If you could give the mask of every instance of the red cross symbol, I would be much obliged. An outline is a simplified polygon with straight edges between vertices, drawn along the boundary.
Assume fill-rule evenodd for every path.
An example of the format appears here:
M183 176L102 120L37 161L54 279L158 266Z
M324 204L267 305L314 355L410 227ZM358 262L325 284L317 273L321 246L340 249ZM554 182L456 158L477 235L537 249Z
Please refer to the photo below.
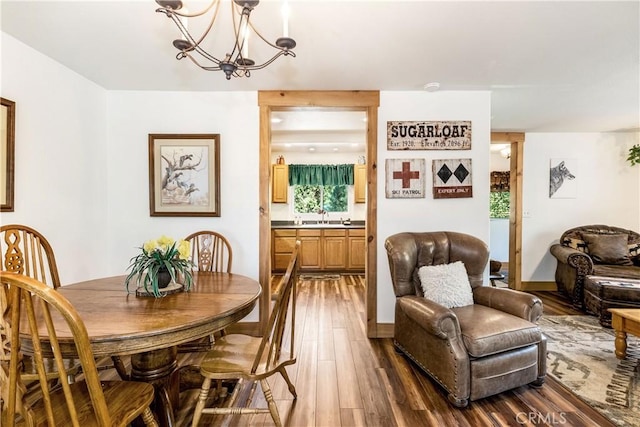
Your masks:
M419 171L410 171L410 162L402 162L402 171L393 171L393 179L402 179L402 188L410 188L410 179L419 179Z

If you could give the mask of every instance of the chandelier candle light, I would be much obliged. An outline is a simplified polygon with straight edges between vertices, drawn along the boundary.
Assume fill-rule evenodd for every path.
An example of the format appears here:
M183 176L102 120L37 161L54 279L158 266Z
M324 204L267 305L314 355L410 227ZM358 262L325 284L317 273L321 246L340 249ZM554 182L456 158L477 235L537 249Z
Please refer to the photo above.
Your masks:
M226 52L222 60L207 51L202 47L202 43L213 27L220 8L220 4L225 0L214 0L202 11L193 13L183 10L183 4L181 0L155 0L161 7L155 11L163 13L173 21L181 32L183 38L174 40L173 44L180 52L176 55L176 59L188 58L199 67L208 71L224 71L227 81L233 77L250 77L250 72L264 68L283 55L296 57L293 51L297 42L288 36L288 7L285 1L282 11L283 15L283 36L278 38L274 43L270 42L257 31L250 20L250 16L255 7L259 4L259 0L234 0L230 2L234 36L234 43L230 52ZM277 51L271 58L260 64L249 58L249 38L252 31L257 37ZM209 22L201 36L196 38L188 31L187 19L201 17L210 15ZM206 60L208 64L201 64L197 58Z

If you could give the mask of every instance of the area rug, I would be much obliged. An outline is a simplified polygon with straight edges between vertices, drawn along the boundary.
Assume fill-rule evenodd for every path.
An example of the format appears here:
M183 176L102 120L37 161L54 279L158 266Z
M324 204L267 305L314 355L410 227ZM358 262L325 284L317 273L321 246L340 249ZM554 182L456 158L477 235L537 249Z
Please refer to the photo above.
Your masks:
M341 276L340 274L324 274L321 273L317 274L301 274L299 277L300 280L340 280Z
M601 327L596 316L543 316L539 324L548 339L547 373L566 387L588 404L619 426L640 426L640 340L636 337L628 335L627 357L623 360L618 360L615 355L614 338L614 330Z

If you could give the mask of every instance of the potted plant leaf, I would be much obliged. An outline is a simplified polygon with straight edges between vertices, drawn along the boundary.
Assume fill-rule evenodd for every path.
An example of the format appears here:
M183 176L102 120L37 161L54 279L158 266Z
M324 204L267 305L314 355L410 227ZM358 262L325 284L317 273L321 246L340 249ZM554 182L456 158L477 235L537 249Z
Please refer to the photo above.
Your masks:
M147 293L151 293L157 297L161 296L161 289L166 288L172 281L176 283L180 277L183 282L185 290L189 290L192 283L192 269L195 265L189 258L191 250L189 242L184 240L176 241L168 236L162 236L158 239L146 241L141 248L142 252L131 258L129 268L130 272L124 281L128 292L130 283L135 283L136 287L142 289Z
M632 167L633 166L637 164L640 164L640 144L634 144L629 150L629 154L627 159L630 163Z

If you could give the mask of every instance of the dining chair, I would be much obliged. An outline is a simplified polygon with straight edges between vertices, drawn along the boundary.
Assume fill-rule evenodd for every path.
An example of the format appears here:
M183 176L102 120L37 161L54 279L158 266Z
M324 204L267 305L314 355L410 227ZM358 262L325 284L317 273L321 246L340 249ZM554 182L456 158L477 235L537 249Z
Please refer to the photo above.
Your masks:
M300 242L297 241L285 274L282 287L261 338L243 334L227 334L216 341L213 349L205 355L200 365L200 373L204 378L193 416L192 426L197 426L203 414L226 414L233 415L270 413L276 426L282 425L276 404L273 398L267 379L277 373L281 374L294 398L297 398L296 390L287 373L286 366L295 364L295 320L297 285L299 265L298 257ZM229 406L219 407L205 407L213 380L238 380L230 399ZM259 382L268 408L241 406L237 406L239 391L242 387L242 383L248 381L252 383L252 390L255 390L255 383ZM250 397L246 402L252 402Z
M17 273L0 272L0 335L3 341L0 350L0 371L2 410L2 425L24 425L77 426L81 425L126 426L140 415L147 426L158 426L150 407L154 396L154 388L150 383L120 381L104 382L100 381L93 354L84 322L72 305L59 293L42 282ZM33 395L27 397L19 368L22 359L21 336L28 336L32 343L41 395L37 400ZM65 380L68 375L62 355L62 350L74 349L82 366L83 379L70 384ZM43 352L50 352L56 364L60 387L51 388L45 371ZM58 339L58 330L54 325L54 318L62 318L73 338L73 343ZM42 342L41 336L48 336L47 342Z
M44 236L36 230L24 225L12 224L0 226L0 253L2 257L2 265L0 270L14 272L28 276L48 285L57 290L61 285L54 253L52 247Z
M49 242L40 232L26 225L12 224L0 226L0 252L2 259L0 271L7 271L25 275L46 284L54 289L58 289L61 285L54 252ZM30 357L25 357L21 365L22 379L27 384L35 383L38 378L35 368ZM66 363L68 375L67 382L73 382L82 369L76 359L66 359ZM47 371L55 371L55 365L49 359L46 364ZM58 373L52 372L50 376L52 385Z
M230 273L231 271L233 256L233 251L228 239L221 234L214 231L204 230L192 233L184 239L190 243L191 249L191 260L194 264L199 272L223 272ZM210 336L188 342L178 346L178 352L182 353L203 352L210 351L216 338L213 333ZM217 331L219 335L226 335L226 330Z
M231 272L233 256L231 245L227 239L220 233L213 231L203 230L191 234L184 239L191 243L191 259L199 272Z

